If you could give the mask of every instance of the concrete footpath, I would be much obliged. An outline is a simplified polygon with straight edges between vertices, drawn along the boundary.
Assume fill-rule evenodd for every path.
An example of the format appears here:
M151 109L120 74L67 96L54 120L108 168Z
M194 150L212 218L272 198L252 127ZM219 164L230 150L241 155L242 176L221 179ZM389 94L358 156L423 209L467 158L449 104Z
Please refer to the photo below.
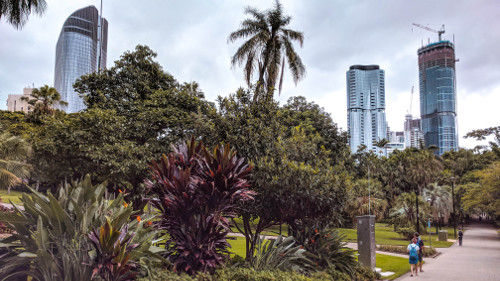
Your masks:
M484 223L472 223L466 227L463 242L463 246L459 246L457 241L449 248L438 248L442 254L435 258L426 258L423 267L424 272L418 272L418 276L410 277L410 273L404 275L395 280L409 280L413 281L418 280L436 280L449 281L468 280L479 281L500 280L500 237L496 230L492 225Z

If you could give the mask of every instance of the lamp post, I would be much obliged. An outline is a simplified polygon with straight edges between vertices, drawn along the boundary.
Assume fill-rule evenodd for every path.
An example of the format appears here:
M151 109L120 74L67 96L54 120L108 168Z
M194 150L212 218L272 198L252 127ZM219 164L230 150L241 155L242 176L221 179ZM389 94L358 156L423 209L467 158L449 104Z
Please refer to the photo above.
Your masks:
M454 195L454 188L455 178L453 177L451 177L452 185L452 208L453 214L452 212L453 222L454 230L454 234L455 240L457 236L456 231L456 219L455 212Z

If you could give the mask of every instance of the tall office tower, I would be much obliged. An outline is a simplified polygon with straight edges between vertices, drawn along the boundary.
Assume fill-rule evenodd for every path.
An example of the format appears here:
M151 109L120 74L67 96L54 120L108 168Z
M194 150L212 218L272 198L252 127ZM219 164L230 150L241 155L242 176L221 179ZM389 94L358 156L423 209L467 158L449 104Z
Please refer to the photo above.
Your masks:
M64 23L57 42L56 49L55 76L55 80L54 84L56 89L61 95L61 99L68 102L68 106L62 109L69 113L77 112L85 108L82 98L73 90L73 85L76 80L83 75L97 71L98 67L104 68L106 64L107 42L107 38L108 24L106 19L102 18L100 26L98 10L93 6L89 6L78 10L71 14Z
M424 134L426 146L434 145L438 147L436 153L440 155L447 151L458 149L458 142L456 124L456 91L455 58L454 47L452 43L448 41L440 41L418 49L419 76L420 94L420 110L422 130Z
M374 142L384 139L387 135L386 127L385 104L385 75L384 70L380 69L378 65L352 65L346 74L347 82L347 112L348 130L350 137L349 141L352 153L355 153L360 145L365 145L368 150L375 150Z
M406 114L405 116L404 131L404 138L405 146L408 147L412 147L419 148L420 146L420 142L423 141L425 146L425 144L424 135L421 129L421 119L413 119L411 114Z

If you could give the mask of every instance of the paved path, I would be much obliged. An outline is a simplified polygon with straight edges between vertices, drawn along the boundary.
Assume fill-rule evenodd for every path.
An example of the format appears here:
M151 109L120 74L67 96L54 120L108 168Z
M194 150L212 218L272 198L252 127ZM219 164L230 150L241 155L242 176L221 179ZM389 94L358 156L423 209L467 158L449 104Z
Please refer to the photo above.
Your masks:
M457 242L449 248L440 248L439 251L443 253L434 259L429 258L425 259L426 262L423 267L424 271L417 276L410 277L409 273L395 280L402 281L407 281L426 280L453 281L466 280L479 281L500 280L500 239L496 229L489 224L483 224L475 223L468 226L464 235L463 245L461 248Z

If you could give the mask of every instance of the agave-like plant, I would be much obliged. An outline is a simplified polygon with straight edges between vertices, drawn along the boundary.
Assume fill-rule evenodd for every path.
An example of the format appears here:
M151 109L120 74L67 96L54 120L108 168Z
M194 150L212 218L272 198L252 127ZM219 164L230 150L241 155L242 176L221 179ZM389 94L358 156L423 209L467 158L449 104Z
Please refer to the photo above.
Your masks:
M292 271L305 272L314 270L314 263L308 258L306 250L299 244L295 240L293 236L284 237L280 235L275 239L271 239L264 242L264 239L259 236L257 239L256 244L255 254L254 258L250 260L250 266L257 270L273 270L277 269L285 271L294 270Z
M174 262L174 270L192 275L198 272L213 273L218 265L222 265L228 256L227 248L230 247L226 237L230 230L228 218L236 217L237 202L252 199L256 192L249 190L248 178L252 169L245 162L243 158L238 158L228 145L215 148L213 153L208 152L201 142L196 142L193 137L190 142L173 148L173 152L168 155L163 155L160 163L153 161L151 169L152 179L145 181L149 191L156 198L151 201L161 213L160 219L152 224L157 229L167 231L169 237L165 244L166 248L172 253L169 258Z
M101 226L106 222L106 215L117 225L128 225L127 232L137 232L131 243L135 244L142 242L141 246L134 249L131 254L132 259L136 259L140 255L148 255L152 244L152 240L155 233L149 230L143 230L143 225L136 220L129 221L134 209L130 206L124 206L123 193L115 198L105 198L104 193L106 189L105 184L95 185L91 184L90 176L86 176L82 181L60 187L57 197L49 193L44 195L31 188L31 194L23 194L21 198L24 209L14 206L15 210L11 213L0 213L0 218L13 232L11 236L0 241L0 280L25 280L29 276L34 280L53 280L58 281L75 280L91 280L94 267L97 263L89 254L93 248L88 235L92 230Z
M307 251L310 255L309 257L320 267L325 269L330 268L335 268L335 270L345 273L352 277L355 275L357 263L355 256L355 251L347 247L347 243L345 241L345 235L341 234L336 230L332 231L325 225L321 226L318 224L313 226L306 226L302 229L294 232L294 236L297 240Z

